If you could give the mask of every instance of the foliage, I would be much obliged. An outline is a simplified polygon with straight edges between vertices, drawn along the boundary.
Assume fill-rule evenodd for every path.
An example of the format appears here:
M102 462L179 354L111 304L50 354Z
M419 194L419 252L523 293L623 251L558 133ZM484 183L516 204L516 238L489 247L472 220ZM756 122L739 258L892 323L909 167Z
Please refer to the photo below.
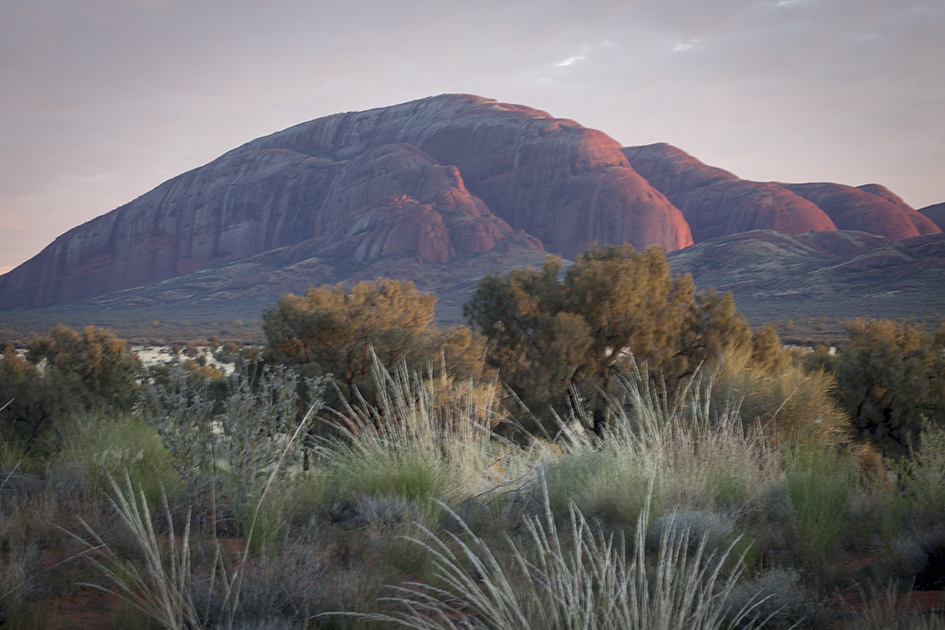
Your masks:
M219 411L205 381L193 381L183 369L172 370L168 383L154 386L153 395L159 403L159 411L150 420L164 443L177 460L175 465L195 493L216 474L219 466L223 467L224 490L231 494L237 508L246 504L260 480L268 474L277 459L283 459L289 468L301 462L303 454L300 444L290 444L280 455L280 446L292 430L301 414L298 376L282 367L272 370L258 366L254 371L245 363L243 369L235 372L226 381L229 391ZM316 379L305 383L306 397L317 413L323 400L324 380ZM311 419L315 412L310 412L306 417Z
M124 411L107 414L93 411L73 415L57 425L57 442L62 445L60 453L54 463L58 476L74 475L91 496L97 497L110 488L109 477L119 477L127 473L135 487L141 488L152 505L159 504L162 494L166 489L173 497L180 484L174 468L174 459L152 427L140 414Z
M562 425L558 442L566 455L559 463L551 465L547 474L549 493L554 508L572 501L585 515L604 518L607 523L633 523L642 508L646 493L641 491L647 478L659 471L651 500L655 506L684 510L703 509L707 506L734 512L746 510L763 492L763 488L782 475L781 466L758 423L742 424L736 402L719 409L713 407L712 384L709 377L699 373L671 394L652 385L652 378L635 371L631 378L621 378L622 397L627 403L612 411L613 417L599 436L584 429L587 423L573 419Z
M887 463L891 471L897 475L900 484L914 511L921 515L930 516L934 519L941 519L945 514L945 429L926 423L920 435L922 447L908 457L895 461L888 459Z
M504 417L497 381L478 383L470 378L465 379L453 377L441 366L440 374L411 373L402 360L391 373L376 360L372 367L372 375L379 402L375 407L362 398L357 406L347 406L329 421L336 435L319 439L317 450L323 463L331 469L330 476L343 492L361 497L372 495L396 495L412 501L433 498L448 500L492 486L487 477L500 477L502 473L492 466L503 454L502 443L496 445L492 430Z
M726 346L750 344L750 331L744 319L737 314L730 294L697 293L689 275L672 278L664 254L656 247L638 254L628 245L617 247L591 247L560 278L561 260L550 256L541 270L515 269L504 277L493 275L483 278L463 313L488 339L488 360L529 409L548 421L548 406L564 409L570 383L574 383L592 411L595 430L601 431L607 409L605 392L613 392L627 354L675 386L695 371L701 362Z
M101 404L123 408L130 406L137 396L137 378L143 369L138 357L128 351L127 344L108 331L89 325L80 334L60 324L47 336L35 338L27 349L28 359L35 365L43 363L47 377L68 382L71 388L68 393L73 403L78 399L85 409Z
M826 363L836 373L840 403L851 417L853 427L858 435L875 441L886 456L900 457L906 454L911 443L916 446L924 420L945 427L945 337L941 333L934 337L926 333L918 326L887 320L867 320L857 319L847 323L846 330L849 339L834 359L822 354L812 358Z
M849 417L836 400L835 376L819 367L808 368L785 354L769 354L769 360L761 360L754 348L750 353L747 348L731 348L721 353L708 367L713 376L713 397L715 406L720 409L732 399L740 399L740 412L746 421L758 420L764 425L766 434L775 439L788 439L807 434L831 439L846 438L850 430Z
M302 297L289 294L280 299L277 307L266 311L263 316L268 355L273 362L295 366L304 373L322 376L330 374L347 403L354 404L357 390L373 401L370 374L375 359L390 368L403 359L415 369L422 368L442 351L446 363L454 371L475 364L482 354L482 347L473 338L469 330L462 327L443 333L432 326L435 296L418 292L412 283L380 278L374 281L364 281L345 291L341 285L312 287Z
M840 452L830 444L811 440L801 440L787 448L785 453L786 487L790 503L790 514L797 533L801 556L805 562L816 568L826 562L846 523L848 503L857 484L856 462L847 454Z
M134 401L139 388L137 380L143 369L137 356L129 351L126 343L107 331L92 326L86 327L81 334L60 324L46 336L37 337L28 345L26 359L19 356L9 343L3 349L3 359L0 363L0 396L7 405L0 413L3 433L9 438L25 440L31 449L66 413L108 407L128 410Z

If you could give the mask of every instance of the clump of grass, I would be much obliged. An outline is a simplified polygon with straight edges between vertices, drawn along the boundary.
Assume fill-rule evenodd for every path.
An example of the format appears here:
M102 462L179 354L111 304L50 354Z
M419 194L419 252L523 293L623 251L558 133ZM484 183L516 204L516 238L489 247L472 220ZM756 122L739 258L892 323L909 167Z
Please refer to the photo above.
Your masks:
M336 434L320 440L316 448L332 484L348 495L397 495L414 502L434 498L447 502L488 489L506 477L497 465L508 451L494 439L492 428L504 417L498 383L479 385L471 381L455 381L443 370L439 376L410 374L403 363L391 372L374 360L372 370L379 403L374 407L360 397L357 405L349 405L328 422Z
M926 421L920 436L921 449L909 453L909 457L896 461L888 460L887 464L898 477L905 493L917 514L933 519L945 516L945 429Z
M146 497L142 491L136 498L129 476L126 475L124 489L111 479L113 492L109 500L127 528L138 541L144 558L144 571L140 571L134 564L122 561L108 544L80 517L89 539L85 539L73 534L76 539L85 544L90 561L116 586L114 593L146 615L156 620L165 627L173 630L201 626L203 621L191 597L192 573L190 539L190 518L186 521L183 536L179 545L172 525L169 529L166 558L152 522ZM173 522L165 495L164 507L168 522ZM108 589L92 584L94 588Z
M945 618L941 615L931 615L925 614L910 605L906 594L900 592L897 584L891 584L883 592L867 594L861 591L861 596L865 604L863 610L853 618L849 626L853 630L945 630Z
M126 470L134 485L142 489L149 502L154 506L159 503L163 488L174 496L179 488L179 478L174 469L174 457L164 446L156 431L137 414L129 412L89 412L74 415L58 425L59 441L63 445L61 453L54 465L53 474L60 483L78 482L81 488L96 498L109 488L108 476L120 477Z
M747 508L761 497L766 486L781 474L780 463L758 423L742 423L736 400L720 410L713 406L712 381L699 373L672 394L654 387L651 379L637 371L632 377L622 379L624 405L613 405L610 422L598 437L583 430L584 423L573 421L564 425L559 438L569 459L578 456L588 463L572 477L566 474L575 490L571 497L582 511L591 505L587 500L594 495L619 504L610 511L634 517L627 522L633 523L643 501L645 481L657 468L661 471L653 499L654 505L684 510L722 509L736 512ZM598 514L601 507L586 513Z
M764 366L754 362L749 348L729 348L719 355L711 368L716 396L715 405L721 409L732 399L740 400L740 412L746 420L759 419L769 437L780 440L791 439L804 434L812 434L821 439L836 439L847 435L850 429L849 418L837 403L832 393L836 387L835 376L823 370L807 371L797 359L780 365Z
M600 537L577 509L572 507L566 533L561 533L545 493L543 516L526 520L527 545L507 538L507 555L498 555L454 513L462 534L437 535L429 531L413 541L433 557L439 588L418 584L394 587L396 595L385 600L398 609L388 614L356 615L371 621L389 622L415 629L455 628L454 619L462 619L463 627L478 629L562 628L676 630L717 629L726 624L725 603L741 572L722 575L726 552L717 558L706 556L701 544L692 556L687 553L687 541L667 530L655 566L650 566L645 555L646 507L638 520L635 548L628 561L623 545L612 537ZM737 623L751 609L750 604L734 617Z

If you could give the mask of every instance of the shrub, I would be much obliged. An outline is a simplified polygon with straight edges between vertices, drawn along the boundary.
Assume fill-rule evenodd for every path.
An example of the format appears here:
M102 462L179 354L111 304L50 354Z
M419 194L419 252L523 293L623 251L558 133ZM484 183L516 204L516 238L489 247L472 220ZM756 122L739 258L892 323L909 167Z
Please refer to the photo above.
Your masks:
M760 577L746 581L733 589L726 602L730 617L734 619L738 612L753 604L753 608L749 614L745 616L745 626L761 622L774 627L818 627L817 623L823 615L822 604L810 600L801 583L802 575L793 569L775 567Z
M918 513L941 519L945 514L945 429L926 422L920 436L921 449L911 452L910 457L888 462L890 469L898 474L903 491Z
M440 354L452 368L469 369L481 362L483 345L464 327L441 333L433 324L435 296L418 292L412 283L379 278L373 281L360 282L346 292L341 285L310 287L302 297L289 294L282 297L277 306L264 312L263 325L267 341L267 355L274 361L290 365L306 374L329 376L337 387L328 392L331 406L341 409L343 400L353 406L360 396L375 404L371 366L377 361L391 369L402 360L415 369L421 368Z
M60 325L45 336L37 337L28 345L26 359L18 355L11 344L5 344L0 362L0 440L23 440L27 453L40 447L42 458L56 451L60 445L48 439L54 432L56 424L70 413L113 408L128 409L135 400L138 389L137 379L143 369L137 356L129 351L126 343L107 331L89 325L80 333Z
M791 520L796 531L801 558L815 568L821 567L827 560L845 526L848 502L858 482L856 463L850 456L839 451L831 445L803 439L785 448L785 462L786 484Z
M76 478L92 496L97 497L110 488L108 476L117 477L127 471L134 485L142 489L150 504L158 506L163 490L174 496L179 488L180 477L175 473L173 456L165 447L154 428L138 414L127 412L106 413L102 412L86 412L74 415L60 425L57 441L64 445L53 469L55 476Z
M504 277L493 275L483 277L463 313L489 341L488 359L537 417L553 428L554 422L549 406L564 416L571 384L575 385L583 398L595 432L605 424L608 408L606 393L613 392L618 374L625 373L622 356L629 354L648 365L674 387L693 374L704 360L728 345L750 346L751 336L746 320L736 312L731 295L718 296L712 291L698 294L690 276L672 276L664 255L656 246L640 254L630 246L591 246L561 275L561 260L549 256L541 270L515 268Z
M830 363L837 376L841 405L849 412L857 435L874 441L887 456L899 458L907 454L911 443L915 445L924 422L928 421L941 426L945 421L945 333L934 337L922 331L921 327L888 320L867 320L857 319L845 324L849 340Z
M219 412L205 380L193 380L181 369L172 370L166 384L154 386L153 396L159 405L159 412L149 418L164 443L177 460L176 465L196 496L205 485L219 476L224 492L229 495L238 511L248 505L261 479L268 475L279 458L286 460L282 471L300 465L304 451L299 443L285 443L300 417L300 385L296 374L281 368L269 369L244 364L244 370L233 373L227 380L229 392ZM313 404L305 418L311 418L321 407L324 379L305 382L306 397Z

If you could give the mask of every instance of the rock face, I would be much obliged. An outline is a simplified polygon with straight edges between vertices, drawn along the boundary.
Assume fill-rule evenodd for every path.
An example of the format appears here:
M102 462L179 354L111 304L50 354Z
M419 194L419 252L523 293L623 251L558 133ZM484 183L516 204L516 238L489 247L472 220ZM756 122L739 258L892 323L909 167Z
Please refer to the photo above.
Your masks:
M341 114L305 123L238 147L205 166L176 177L126 205L63 234L37 256L0 278L0 308L53 305L146 284L282 248L352 264L363 264L388 256L414 256L431 263L446 263L458 255L488 251L504 240L573 257L591 243L631 243L639 249L655 244L670 252L693 243L682 213L632 169L615 141L599 132L527 107L502 104L474 96L448 95L370 111Z
M678 148L662 143L621 149L633 167L680 209L691 228L695 242L758 229L773 230L790 235L837 230L855 230L893 238L903 238L939 232L940 228L885 187L876 183L855 187L827 183L791 184L753 182L740 179L728 171L706 165Z
M604 134L527 107L504 104L470 95L448 95L365 112L342 114L306 123L251 142L225 155L234 156L247 152L303 147L316 152L328 152L340 160L351 159L381 144L409 144L435 157L439 163L457 166L469 190L484 201L493 214L540 239L547 250L572 258L591 243L630 243L641 249L655 244L668 252L692 244L690 230L678 210L630 167L617 142Z
M242 145L208 164L170 180L124 206L65 233L35 257L0 278L0 308L51 306L149 285L147 303L187 298L225 300L229 290L246 293L251 285L260 300L272 298L260 285L295 290L306 282L354 280L366 273L396 274L408 268L415 278L434 277L458 296L477 272L523 260L538 261L542 249L571 258L593 243L630 244L639 250L654 245L669 253L706 240L753 230L774 230L783 235L854 229L894 239L940 232L935 213L921 215L888 189L874 183L856 188L834 184L788 184L749 182L665 144L622 148L605 134L524 106L504 104L470 95L445 95L374 110L341 114L307 122Z
M716 237L759 229L766 229L794 235L814 231L833 230L837 229L830 217L813 203L776 184L741 180L728 171L709 166L671 145L661 143L644 146L623 148L623 151L634 168L681 210L692 231L694 241L698 243Z
M945 203L938 203L919 209L918 212L933 222L941 229L945 232Z
M856 188L832 183L807 183L803 184L780 184L785 188L816 204L829 216L840 230L856 230L897 239L942 232L933 222L913 209L884 187L874 184L867 185Z

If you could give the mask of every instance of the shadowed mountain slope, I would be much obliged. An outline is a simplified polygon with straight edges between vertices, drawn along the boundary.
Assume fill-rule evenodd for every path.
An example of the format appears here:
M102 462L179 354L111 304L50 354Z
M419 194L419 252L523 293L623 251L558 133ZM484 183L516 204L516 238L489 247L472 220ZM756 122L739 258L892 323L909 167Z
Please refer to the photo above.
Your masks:
M926 217L936 224L941 229L945 232L945 203L938 203L919 209L918 212Z
M852 231L823 231L794 236L767 230L725 236L667 255L673 271L692 274L697 286L732 292L739 310L756 322L803 317L827 317L839 319L859 316L905 318L939 317L945 313L945 234L937 233L899 239Z

